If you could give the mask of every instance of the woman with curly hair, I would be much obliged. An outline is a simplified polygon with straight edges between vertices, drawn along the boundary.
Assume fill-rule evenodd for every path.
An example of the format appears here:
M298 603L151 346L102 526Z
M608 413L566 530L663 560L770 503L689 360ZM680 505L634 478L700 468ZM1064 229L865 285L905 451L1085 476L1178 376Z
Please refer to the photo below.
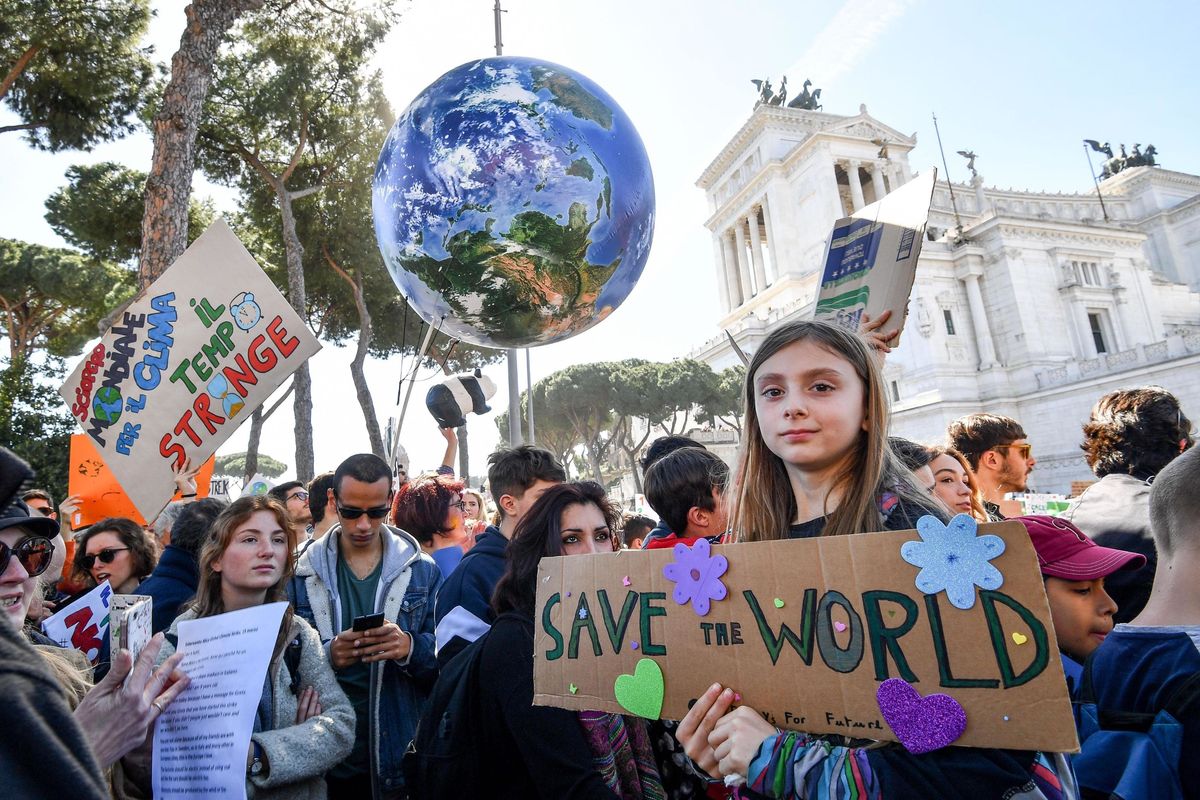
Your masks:
M115 594L132 594L141 582L153 571L158 559L157 544L138 523L126 518L115 517L100 520L77 537L73 565L76 578L86 584L89 590L107 580Z
M417 539L426 553L433 557L445 578L453 571L461 560L470 538L464 524L463 482L450 476L426 474L401 486L393 500L393 514L394 524Z

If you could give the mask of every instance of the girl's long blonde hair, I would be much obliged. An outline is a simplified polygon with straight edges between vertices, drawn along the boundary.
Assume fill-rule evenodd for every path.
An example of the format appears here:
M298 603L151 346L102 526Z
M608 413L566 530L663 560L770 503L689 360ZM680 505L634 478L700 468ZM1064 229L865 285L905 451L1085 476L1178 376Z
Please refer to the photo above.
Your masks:
M817 321L797 321L783 324L770 332L756 351L748 367L743 391L745 432L728 496L731 503L731 528L738 542L784 539L799 510L784 462L768 448L760 433L755 402L754 378L764 361L794 342L810 341L851 364L864 386L864 416L867 423L846 469L826 494L826 503L835 490L841 489L841 501L829 514L822 536L841 535L881 530L884 520L877 501L883 491L893 492L902 499L919 506L936 507L936 502L916 492L917 480L892 452L887 443L889 422L885 385L868 344L858 335L836 325Z
M198 618L225 613L221 590L221 573L213 570L213 566L222 556L230 544L236 530L258 511L270 511L287 537L287 553L280 579L268 589L264 603L287 601L286 586L293 574L294 560L291 555L296 549L295 535L289 525L286 511L278 501L268 495L241 497L226 507L214 521L199 553L198 560L200 578L197 594L190 606ZM284 615L272 660L279 655L287 644L293 617L293 609L290 602Z

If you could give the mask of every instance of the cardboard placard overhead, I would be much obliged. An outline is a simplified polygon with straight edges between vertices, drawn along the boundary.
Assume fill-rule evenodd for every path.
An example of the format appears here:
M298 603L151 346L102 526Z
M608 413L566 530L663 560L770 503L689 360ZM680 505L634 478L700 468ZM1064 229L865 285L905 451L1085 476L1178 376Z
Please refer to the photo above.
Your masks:
M676 563L676 552L668 549L543 559L539 567L535 613L535 704L629 714L616 698L619 675L625 684L654 679L651 670L635 670L640 660L650 658L662 669L661 718L680 720L694 700L715 682L731 687L773 724L782 728L896 741L875 693L883 680L900 677L922 695L946 694L965 710L966 727L954 745L1068 752L1078 750L1076 730L1037 558L1024 527L1015 521L979 526L979 534L1001 536L1005 551L989 561L1003 579L992 591L975 588L971 608L955 607L945 591L927 595L915 586L920 569L901 558L901 547L922 537L910 531L715 546L712 551L728 560L723 599L712 599L707 615L699 615L693 603L676 604L676 584L664 575L664 566Z
M174 493L172 467L205 461L300 365L320 349L318 341L222 219L217 221L165 272L126 309L114 326L82 361L59 390L67 405L143 518L153 519Z
M134 505L88 436L84 434L72 434L70 442L68 480L68 494L81 497L79 508L69 521L70 526L76 529L90 525L108 517L126 517L144 526L148 521ZM198 498L208 497L214 466L214 457L210 457L203 465L196 477Z
M824 270L814 313L814 319L831 321L855 331L859 329L864 312L875 320L886 310L893 311L886 328L903 328L925 231L937 170L931 167L924 173L877 201L836 222L827 247Z

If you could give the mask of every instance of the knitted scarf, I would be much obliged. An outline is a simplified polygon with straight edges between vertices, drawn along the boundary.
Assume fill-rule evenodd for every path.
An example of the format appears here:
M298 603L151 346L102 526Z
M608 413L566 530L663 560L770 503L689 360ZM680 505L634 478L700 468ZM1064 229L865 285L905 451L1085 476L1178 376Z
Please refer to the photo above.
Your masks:
M665 796L645 724L642 720L624 716L594 711L579 711L577 715L593 755L593 764L608 787L623 800L664 800Z

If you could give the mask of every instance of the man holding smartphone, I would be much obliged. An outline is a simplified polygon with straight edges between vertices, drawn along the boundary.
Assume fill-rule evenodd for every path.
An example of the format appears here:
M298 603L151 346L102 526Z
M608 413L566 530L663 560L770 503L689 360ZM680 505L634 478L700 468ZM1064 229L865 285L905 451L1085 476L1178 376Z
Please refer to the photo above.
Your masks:
M297 613L311 623L321 635L339 683L355 707L357 716L356 743L350 756L326 775L329 798L371 798L385 800L405 797L402 757L413 735L424 700L435 679L433 599L441 581L440 571L411 535L384 523L392 503L392 473L385 461L368 453L348 457L335 471L330 495L339 521L300 555L288 592Z

